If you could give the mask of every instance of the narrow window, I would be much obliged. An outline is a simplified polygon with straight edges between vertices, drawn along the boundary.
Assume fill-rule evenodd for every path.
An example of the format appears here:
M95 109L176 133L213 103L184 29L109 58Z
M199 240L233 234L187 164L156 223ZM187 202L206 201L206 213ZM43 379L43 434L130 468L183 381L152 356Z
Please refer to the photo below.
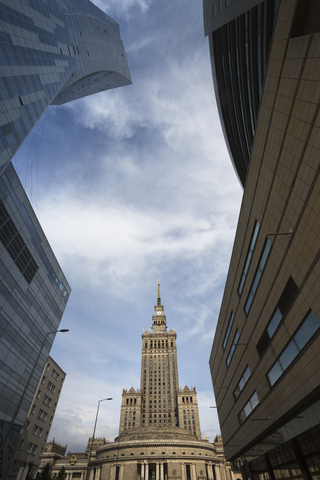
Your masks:
M258 395L255 391L254 393L248 402L245 406L241 411L238 416L240 424L242 424L244 421L251 413L257 406L259 403Z
M244 267L239 285L238 290L239 295L241 295L246 278L251 261L254 249L258 235L260 224L256 221L255 225L251 240Z
M320 326L320 323L314 313L311 311L306 318L289 343L278 358L273 366L267 375L271 386L273 386L286 370L311 338L318 330Z
M223 344L223 349L225 349L230 333L233 323L234 319L234 315L232 311L231 313L227 329L224 339Z
M271 243L269 239L267 239L264 246L263 250L258 267L258 268L255 274L245 306L244 310L245 310L246 314L248 314L254 297L258 287L262 274L266 264L271 247Z

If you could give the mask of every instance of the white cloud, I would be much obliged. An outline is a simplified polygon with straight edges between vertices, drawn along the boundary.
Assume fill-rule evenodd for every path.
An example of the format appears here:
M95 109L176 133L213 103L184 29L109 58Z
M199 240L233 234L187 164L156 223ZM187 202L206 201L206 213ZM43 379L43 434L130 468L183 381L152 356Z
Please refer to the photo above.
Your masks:
M93 3L107 14L111 11L113 11L113 17L120 17L122 20L130 18L130 17L135 9L139 8L139 12L146 13L149 9L152 3L152 0L107 0L109 1L103 0L94 0Z

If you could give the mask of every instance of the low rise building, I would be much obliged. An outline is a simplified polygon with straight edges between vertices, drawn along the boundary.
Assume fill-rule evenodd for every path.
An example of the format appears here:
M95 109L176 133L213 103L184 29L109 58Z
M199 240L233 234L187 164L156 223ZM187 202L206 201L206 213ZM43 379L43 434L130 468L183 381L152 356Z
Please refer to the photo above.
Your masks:
M29 463L32 463L35 471L40 464L40 457L45 448L62 389L66 374L50 356L45 367L31 406L24 426L21 430L18 439L18 447L15 456L13 473L16 474L27 468Z

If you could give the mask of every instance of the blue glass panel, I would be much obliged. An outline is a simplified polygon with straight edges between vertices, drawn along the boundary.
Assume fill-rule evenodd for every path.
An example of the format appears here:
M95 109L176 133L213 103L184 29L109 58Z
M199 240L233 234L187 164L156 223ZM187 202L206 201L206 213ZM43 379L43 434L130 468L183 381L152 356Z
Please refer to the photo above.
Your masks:
M272 387L275 383L280 377L282 375L283 371L279 362L278 360L269 372L268 375L268 377L271 385Z
M302 349L314 334L319 328L320 327L320 323L317 318L313 312L311 312L308 316L307 318L294 337L295 340L298 346L299 350L303 350Z
M259 403L259 401L257 393L255 392L251 398L250 401L252 409L253 410Z
M279 358L279 361L283 370L286 370L288 367L296 357L298 355L299 351L296 344L295 343L293 339L288 345L284 351Z
M282 318L282 315L279 309L280 308L277 308L273 316L272 320L271 320L267 329L269 336L271 339Z

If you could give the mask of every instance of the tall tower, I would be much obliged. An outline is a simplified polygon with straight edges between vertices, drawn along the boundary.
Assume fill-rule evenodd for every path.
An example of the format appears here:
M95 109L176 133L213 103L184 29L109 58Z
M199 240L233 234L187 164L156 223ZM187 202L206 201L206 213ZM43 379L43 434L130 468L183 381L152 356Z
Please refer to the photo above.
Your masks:
M179 389L176 340L177 336L174 330L168 330L164 308L161 303L160 290L160 284L158 284L158 294L157 303L154 308L154 314L152 318L152 326L150 330L142 333L142 341L141 380L140 391L133 388L123 391L119 433L137 427L179 427L191 431L197 438L201 438L196 389L186 387Z

